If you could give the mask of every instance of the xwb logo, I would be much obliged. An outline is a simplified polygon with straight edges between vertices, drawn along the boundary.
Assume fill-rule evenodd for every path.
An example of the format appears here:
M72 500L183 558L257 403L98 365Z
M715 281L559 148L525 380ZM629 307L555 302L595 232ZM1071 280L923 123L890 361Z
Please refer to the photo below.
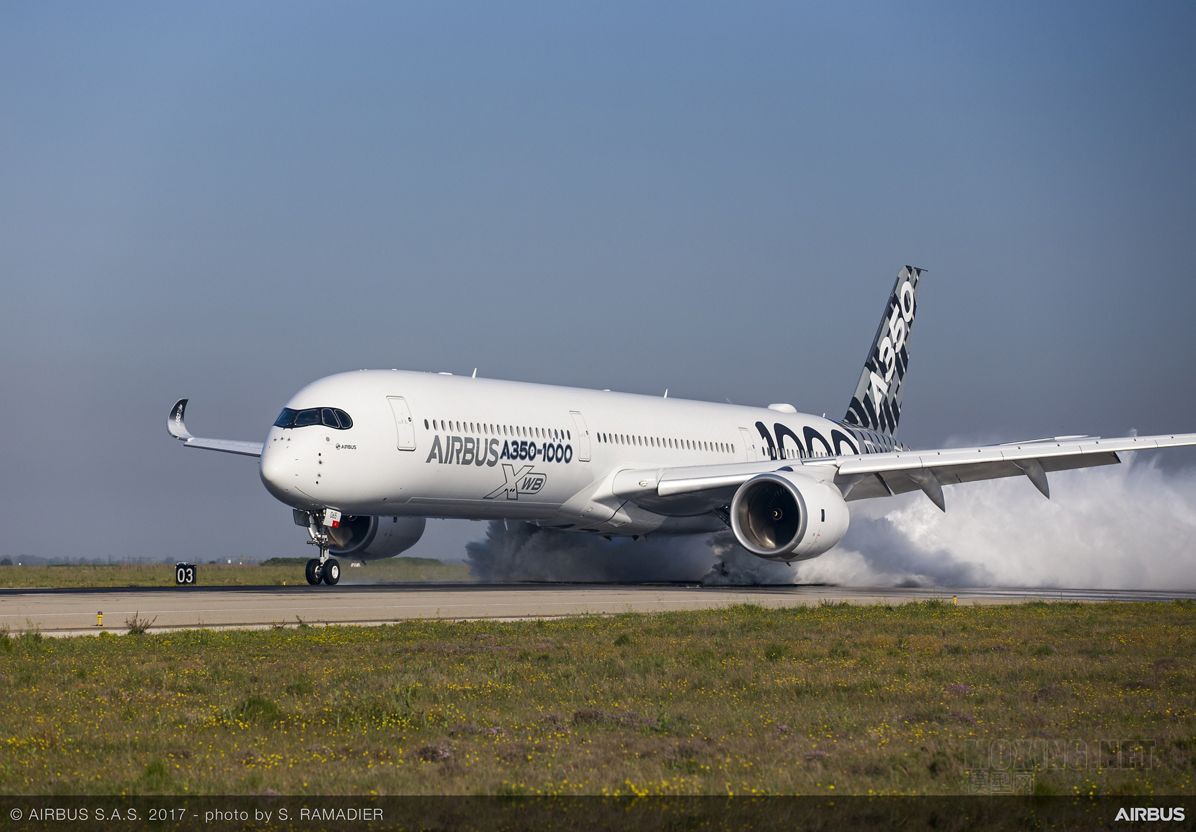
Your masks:
M485 499L494 499L504 497L509 500L517 500L521 495L530 496L538 493L544 488L547 478L545 474L534 471L532 466L522 466L517 472L514 465L508 464L502 464L505 481L502 485L485 496Z

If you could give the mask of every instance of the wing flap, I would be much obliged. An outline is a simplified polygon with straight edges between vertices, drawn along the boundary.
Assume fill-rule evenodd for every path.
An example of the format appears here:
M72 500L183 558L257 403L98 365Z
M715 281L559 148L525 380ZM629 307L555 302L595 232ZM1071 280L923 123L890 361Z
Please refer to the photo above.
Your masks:
M758 474L772 471L799 470L818 479L832 479L850 501L925 490L925 473L931 473L942 486L1018 476L1029 476L1034 464L1049 472L1120 463L1118 453L1154 449L1196 445L1196 433L1136 437L1096 438L1086 436L970 448L938 449L836 457L820 457L803 460L781 460L658 469L626 470L617 474L615 490L621 497L660 504L660 500L702 493L727 493Z

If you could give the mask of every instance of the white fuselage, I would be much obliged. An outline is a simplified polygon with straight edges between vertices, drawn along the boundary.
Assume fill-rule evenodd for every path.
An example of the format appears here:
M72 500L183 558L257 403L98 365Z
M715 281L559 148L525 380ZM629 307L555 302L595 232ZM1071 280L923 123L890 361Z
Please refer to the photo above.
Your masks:
M670 505L667 515L616 499L610 488L621 470L872 452L892 449L892 440L826 419L783 409L751 407L603 391L417 372L364 370L325 377L303 388L286 405L296 411L333 407L351 416L352 426L343 430L315 423L301 427L272 427L265 441L260 463L262 480L274 496L297 509L332 508L347 514L483 519L504 518L609 534L711 531L724 525L706 506Z

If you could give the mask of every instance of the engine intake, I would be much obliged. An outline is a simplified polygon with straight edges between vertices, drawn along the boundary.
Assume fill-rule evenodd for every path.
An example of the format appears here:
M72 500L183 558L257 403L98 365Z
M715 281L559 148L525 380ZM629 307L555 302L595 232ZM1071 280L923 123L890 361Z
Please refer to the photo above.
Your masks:
M331 553L338 557L350 557L365 560L381 559L395 556L415 545L424 533L426 521L423 517L362 516L345 517L338 529L326 529L332 540Z
M750 552L763 558L788 562L816 557L832 548L840 542L848 527L850 518L849 511L841 493L834 485L795 472L779 471L757 475L740 486L731 502L730 517L732 530L739 543Z

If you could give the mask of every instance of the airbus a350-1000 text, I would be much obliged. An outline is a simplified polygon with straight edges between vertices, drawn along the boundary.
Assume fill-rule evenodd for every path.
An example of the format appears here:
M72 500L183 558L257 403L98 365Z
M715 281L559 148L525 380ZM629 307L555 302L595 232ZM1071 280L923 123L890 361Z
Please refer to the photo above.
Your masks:
M837 545L849 527L849 501L884 497L919 490L945 511L944 486L1012 476L1024 477L1047 497L1049 472L1116 463L1121 452L1196 444L1196 434L1109 438L1070 436L979 447L911 450L895 441L922 270L906 266L900 271L846 413L839 421L802 413L786 403L755 407L420 372L362 370L323 377L297 392L285 406L262 443L193 437L184 424L187 399L175 403L168 420L169 432L190 447L258 457L261 479L270 493L289 506L320 554L307 562L307 581L335 585L341 576L338 556L364 560L396 556L420 539L427 517L512 520L573 532L607 535L700 534L730 528L742 547L762 558L791 561L816 557Z

